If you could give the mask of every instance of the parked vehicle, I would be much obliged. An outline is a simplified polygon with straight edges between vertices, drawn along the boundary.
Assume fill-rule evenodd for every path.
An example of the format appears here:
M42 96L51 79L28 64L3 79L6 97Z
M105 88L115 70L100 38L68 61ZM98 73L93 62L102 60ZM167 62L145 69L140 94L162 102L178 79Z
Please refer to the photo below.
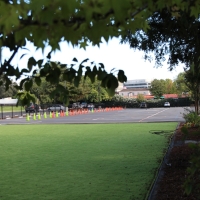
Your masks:
M141 108L147 108L147 104L145 102L141 102L140 107Z
M39 112L40 108L41 109L39 105L38 104L30 103L30 105L25 107L25 109L26 113L31 112Z
M164 105L164 107L170 107L170 103L169 102L165 102Z
M81 108L81 106L80 102L75 102L77 103L73 103L72 106L73 109L80 108Z
M55 104L51 105L51 106L47 108L47 111L51 112L54 111L54 112L59 111L59 112L62 111L66 111L66 107L62 106L64 105L56 104Z
M87 108L88 104L86 102L82 102L84 103L81 103L80 107L83 108Z
M94 104L91 103L87 105L88 110L90 110L90 112L93 108L94 110Z

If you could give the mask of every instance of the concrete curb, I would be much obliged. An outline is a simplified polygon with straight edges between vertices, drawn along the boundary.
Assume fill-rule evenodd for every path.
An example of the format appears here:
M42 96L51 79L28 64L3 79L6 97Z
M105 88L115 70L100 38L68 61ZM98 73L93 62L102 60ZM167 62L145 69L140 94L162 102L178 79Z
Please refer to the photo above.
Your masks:
M163 176L164 170L163 170L165 165L169 165L170 167L170 163L168 163L169 155L171 151L174 146L175 134L177 130L180 125L180 122L179 122L176 128L176 130L175 130L171 139L171 141L169 145L165 155L163 159L159 169L158 168L158 172L153 184L149 193L148 198L147 196L146 200L156 200L157 189L159 186L159 182Z

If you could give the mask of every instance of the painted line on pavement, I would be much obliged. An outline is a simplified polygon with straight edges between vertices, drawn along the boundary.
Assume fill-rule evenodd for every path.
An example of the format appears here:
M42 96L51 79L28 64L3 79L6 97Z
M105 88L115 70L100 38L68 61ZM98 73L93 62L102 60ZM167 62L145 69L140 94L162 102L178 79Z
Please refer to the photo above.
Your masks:
M140 120L138 121L140 122L144 121L146 119L150 118L163 112L169 109L170 108L166 109L165 109L161 111L147 117Z

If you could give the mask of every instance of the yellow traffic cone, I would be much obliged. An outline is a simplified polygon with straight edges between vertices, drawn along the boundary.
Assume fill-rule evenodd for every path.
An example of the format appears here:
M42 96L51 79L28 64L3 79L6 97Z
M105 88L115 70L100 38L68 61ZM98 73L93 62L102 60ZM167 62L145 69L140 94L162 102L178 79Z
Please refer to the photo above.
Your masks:
M34 112L33 119L34 120L36 120L36 116Z
M28 113L26 116L26 120L29 121L30 121L30 117Z
M38 113L38 114L38 118L40 121L41 117L40 113Z
M44 114L44 118L46 119L47 118L46 111Z

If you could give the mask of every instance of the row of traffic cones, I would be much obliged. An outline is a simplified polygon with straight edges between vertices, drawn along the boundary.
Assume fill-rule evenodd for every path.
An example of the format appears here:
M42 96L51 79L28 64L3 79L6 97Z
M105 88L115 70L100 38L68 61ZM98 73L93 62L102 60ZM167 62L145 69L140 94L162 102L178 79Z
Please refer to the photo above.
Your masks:
M71 116L81 114L86 114L92 112L92 113L97 112L104 112L117 110L121 110L124 108L120 107L116 107L112 108L107 108L101 109L103 108L95 109L90 109L92 110L85 109L81 110L77 110L65 111L67 112L61 111L60 113L60 117ZM49 118L57 118L59 117L59 113L57 111L55 112L50 112L49 114ZM33 116L33 120L38 120L36 119L40 120L41 118L41 116L39 112L37 116L36 115L34 112ZM43 117L44 119L48 118L46 112L44 112ZM26 116L27 121L30 121L30 116L28 113Z
M58 112L54 113L55 112L50 112L49 114L49 118L52 118L59 117L59 113ZM34 112L33 116L33 120L38 120L36 119L40 120L41 118L41 116L39 112L37 116ZM62 112L60 112L60 117L64 117L65 115L68 116L68 110L66 113ZM27 121L30 121L30 116L28 113L26 116ZM47 114L45 111L43 117L44 119L48 118L47 115Z

